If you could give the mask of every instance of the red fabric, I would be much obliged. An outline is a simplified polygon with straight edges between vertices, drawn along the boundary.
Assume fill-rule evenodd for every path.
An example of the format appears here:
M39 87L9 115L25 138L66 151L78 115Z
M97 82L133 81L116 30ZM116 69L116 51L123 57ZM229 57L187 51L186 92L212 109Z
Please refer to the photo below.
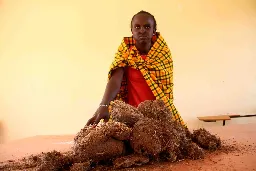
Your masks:
M147 84L143 76L139 70L134 69L130 67L126 68L126 74L128 86L128 104L129 104L136 107L142 102L146 100L155 100L155 96L153 94L151 90ZM145 57L147 56L142 56L143 59L147 58Z

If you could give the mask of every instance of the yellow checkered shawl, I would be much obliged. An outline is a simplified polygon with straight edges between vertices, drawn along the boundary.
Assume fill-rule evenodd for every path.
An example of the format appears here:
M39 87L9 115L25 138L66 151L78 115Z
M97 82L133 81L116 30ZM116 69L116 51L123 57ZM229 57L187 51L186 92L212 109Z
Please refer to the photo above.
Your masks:
M112 72L116 69L120 67L124 67L128 66L140 70L146 81L148 85L152 91L156 99L162 99L165 103L167 107L169 107L173 114L173 118L179 122L183 125L186 125L176 109L173 103L173 63L171 53L165 41L161 35L157 32L154 43L147 56L145 60L143 60L135 46L135 40L131 37L125 37L120 45L116 54L114 60L111 65L108 77L110 79ZM127 91L128 93L127 86L126 77L124 76L121 86L120 90L115 100L121 100L127 102Z

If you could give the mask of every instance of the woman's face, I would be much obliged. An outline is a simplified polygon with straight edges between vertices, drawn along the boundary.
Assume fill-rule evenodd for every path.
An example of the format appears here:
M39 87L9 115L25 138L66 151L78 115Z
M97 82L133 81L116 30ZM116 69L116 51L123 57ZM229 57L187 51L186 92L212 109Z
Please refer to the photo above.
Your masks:
M152 37L155 32L154 23L154 21L152 17L146 14L138 14L133 18L132 25L132 32L134 40L140 44L146 44L151 42Z

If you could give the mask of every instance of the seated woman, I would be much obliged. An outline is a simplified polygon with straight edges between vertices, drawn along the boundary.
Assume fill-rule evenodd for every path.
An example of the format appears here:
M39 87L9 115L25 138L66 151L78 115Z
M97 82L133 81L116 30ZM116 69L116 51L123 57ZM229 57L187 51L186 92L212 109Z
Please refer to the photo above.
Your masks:
M173 63L170 50L165 41L159 32L156 32L157 23L153 15L145 11L140 11L132 17L131 26L132 37L125 37L121 43L116 54L108 75L109 80L107 84L103 98L96 112L92 118L88 120L87 125L96 124L103 118L106 122L109 118L109 112L108 107L111 101L116 99L124 101L127 103L136 107L142 102L146 100L151 100L160 99L164 101L167 107L169 107L173 114L173 118L183 125L185 125L173 103Z

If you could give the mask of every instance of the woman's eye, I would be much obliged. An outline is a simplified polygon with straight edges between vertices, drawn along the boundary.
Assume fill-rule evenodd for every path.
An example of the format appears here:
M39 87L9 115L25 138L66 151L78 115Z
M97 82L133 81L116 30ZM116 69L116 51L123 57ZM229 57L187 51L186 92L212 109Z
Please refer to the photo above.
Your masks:
M137 29L141 28L139 26L135 26L136 30Z

